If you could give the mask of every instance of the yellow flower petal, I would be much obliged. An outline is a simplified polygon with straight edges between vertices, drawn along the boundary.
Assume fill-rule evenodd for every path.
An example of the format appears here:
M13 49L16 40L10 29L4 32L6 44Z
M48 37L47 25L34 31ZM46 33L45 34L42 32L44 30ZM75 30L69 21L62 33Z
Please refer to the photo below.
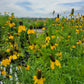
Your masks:
M54 69L55 68L54 65L56 63L52 62L51 61L51 66L50 64L51 69Z

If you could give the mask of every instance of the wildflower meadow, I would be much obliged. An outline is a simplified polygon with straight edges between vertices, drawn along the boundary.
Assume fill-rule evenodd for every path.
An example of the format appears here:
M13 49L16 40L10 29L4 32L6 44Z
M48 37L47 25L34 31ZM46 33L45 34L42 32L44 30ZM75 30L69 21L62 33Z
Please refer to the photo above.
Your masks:
M74 9L72 9L71 13L66 17L61 17L61 19L58 13L56 18L47 18L43 20L35 19L20 18L16 18L12 12L10 16L7 12L4 12L4 15L0 14L0 84L84 84L84 16L79 14L78 15L74 15ZM41 32L36 32L40 29Z

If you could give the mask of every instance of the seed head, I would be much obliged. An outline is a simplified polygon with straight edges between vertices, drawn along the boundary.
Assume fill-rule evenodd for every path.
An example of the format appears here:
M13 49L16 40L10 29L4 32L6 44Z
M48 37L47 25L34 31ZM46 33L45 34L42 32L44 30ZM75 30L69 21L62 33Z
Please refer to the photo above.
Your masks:
M21 21L18 22L20 23L18 24L23 25L23 22Z
M49 56L52 61L55 62L55 58L50 54Z
M39 69L37 69L37 78L40 79L41 77L41 70Z

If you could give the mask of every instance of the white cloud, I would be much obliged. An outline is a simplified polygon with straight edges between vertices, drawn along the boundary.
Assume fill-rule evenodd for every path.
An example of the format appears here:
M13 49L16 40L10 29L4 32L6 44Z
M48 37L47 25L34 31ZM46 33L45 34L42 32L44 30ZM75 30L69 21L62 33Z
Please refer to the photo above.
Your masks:
M0 3L0 12L4 13L3 12L5 11L10 12L14 12L15 14L15 16L22 17L20 16L24 17L28 16L33 17L39 17L40 16L44 17L53 16L51 14L53 11L54 9L56 13L61 13L65 11L71 11L72 8L75 8L75 10L79 10L82 8L79 6L74 6L76 5L72 6L64 5L61 4L68 3L73 3L83 1L81 0L1 0ZM20 2L29 2L33 5L28 5L29 8L30 6L33 10L34 11L29 11L24 8L24 7L17 4L15 4Z

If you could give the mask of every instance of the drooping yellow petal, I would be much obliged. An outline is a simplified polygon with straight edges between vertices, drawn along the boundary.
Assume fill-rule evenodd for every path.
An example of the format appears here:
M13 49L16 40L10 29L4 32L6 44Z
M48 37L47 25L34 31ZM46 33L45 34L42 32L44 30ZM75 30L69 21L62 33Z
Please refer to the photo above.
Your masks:
M1 73L2 75L6 75L6 71L3 70Z
M39 80L38 78L37 84L43 84L43 79L41 77Z
M58 65L60 69L61 67L61 65L59 61L57 60L55 60L55 64L57 67Z
M36 76L33 76L33 80L35 80L34 83L35 84L36 84L38 80Z
M56 63L52 62L51 61L51 66L50 64L51 69L54 69L54 64Z

